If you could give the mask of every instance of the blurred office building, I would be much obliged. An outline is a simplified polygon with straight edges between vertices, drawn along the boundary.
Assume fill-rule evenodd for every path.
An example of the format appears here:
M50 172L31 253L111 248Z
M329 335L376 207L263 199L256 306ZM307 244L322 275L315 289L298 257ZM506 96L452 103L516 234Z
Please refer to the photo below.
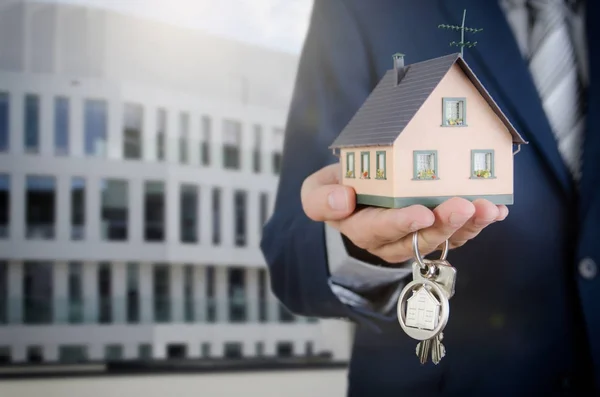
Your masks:
M317 355L324 351L341 360L348 358L348 327L332 328L330 323L291 315L271 293L267 270L259 246L262 227L273 207L282 150L283 133L298 57L148 20L101 9L28 1L4 0L0 5L0 362L75 362L140 359Z

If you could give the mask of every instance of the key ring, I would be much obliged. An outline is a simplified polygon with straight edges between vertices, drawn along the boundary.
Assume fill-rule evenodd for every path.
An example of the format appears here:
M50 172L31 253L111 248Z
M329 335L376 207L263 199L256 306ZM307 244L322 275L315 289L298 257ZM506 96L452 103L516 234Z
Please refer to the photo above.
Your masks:
M412 245L416 260L422 270L427 270L427 274L426 277L430 278L434 276L436 271L436 265L431 266L425 263L419 251L418 246L418 232L414 232L413 237ZM448 253L449 247L449 242L450 241L446 240L443 248L441 256L439 260L442 261L446 259Z

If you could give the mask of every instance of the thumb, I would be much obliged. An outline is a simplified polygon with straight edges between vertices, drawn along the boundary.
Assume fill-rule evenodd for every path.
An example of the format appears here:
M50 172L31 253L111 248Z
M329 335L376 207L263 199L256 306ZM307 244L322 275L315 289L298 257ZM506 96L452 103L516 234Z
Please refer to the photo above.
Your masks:
M303 208L307 216L314 221L330 221L343 219L350 215L354 211L356 202L354 189L336 183L338 167L328 166L318 171L306 179L303 185L301 194Z

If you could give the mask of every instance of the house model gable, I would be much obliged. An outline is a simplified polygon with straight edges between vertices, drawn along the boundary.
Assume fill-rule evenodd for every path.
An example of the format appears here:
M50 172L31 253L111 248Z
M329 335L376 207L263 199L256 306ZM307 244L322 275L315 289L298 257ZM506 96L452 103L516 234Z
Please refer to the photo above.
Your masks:
M403 54L394 55L393 69L387 71L362 106L330 146L339 155L343 170L342 183L354 188L357 194L357 203L387 207L401 207L417 204L433 207L452 197L458 196L471 200L483 198L497 204L513 204L513 157L520 149L520 144L527 144L489 94L459 53L404 66ZM515 144L519 148L514 152Z

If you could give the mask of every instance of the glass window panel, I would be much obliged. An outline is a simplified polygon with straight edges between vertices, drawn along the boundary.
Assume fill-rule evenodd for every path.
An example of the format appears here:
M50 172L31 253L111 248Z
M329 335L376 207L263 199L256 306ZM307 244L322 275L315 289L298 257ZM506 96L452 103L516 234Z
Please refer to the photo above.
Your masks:
M179 158L181 164L188 164L189 159L188 158L189 124L189 115L186 113L182 113L180 116L180 124L179 147Z
M142 159L143 143L143 133L142 129L143 121L143 106L139 104L126 103L124 108L123 133L123 157L126 159Z
M67 155L69 151L69 99L65 97L56 97L54 101L54 136L55 154L60 155Z
M181 241L187 243L193 243L198 241L198 188L193 185L185 185L181 185L180 196L180 233Z
M157 139L156 148L157 152L156 154L157 160L161 161L165 160L165 144L167 129L167 114L165 109L161 108L157 110Z
M107 104L105 100L96 100L86 99L84 105L84 120L85 142L85 152L87 156L102 157L106 155L108 115Z
M84 178L76 177L71 179L71 238L74 240L82 240L85 236L85 185L86 183Z
M10 176L5 174L0 174L0 238L6 238L9 236L10 216Z
M164 241L165 237L165 187L164 182L156 181L145 181L145 188L144 210L145 218L145 241Z
M55 178L48 176L27 176L26 181L26 234L28 239L41 239L48 240L54 238L55 220L55 202L56 198L55 183Z
M10 107L10 95L6 92L0 92L0 152L5 152L9 150L10 134L10 125L9 121Z
M101 218L101 234L105 240L120 241L128 240L128 182L123 180L118 180L108 179L101 182L102 205Z
M53 262L29 261L25 261L23 269L23 319L25 324L48 324L52 323L53 315Z
M29 94L25 96L25 105L24 124L25 128L24 143L25 150L29 152L38 152L39 148L39 137L40 115L40 104L39 97L36 95Z

